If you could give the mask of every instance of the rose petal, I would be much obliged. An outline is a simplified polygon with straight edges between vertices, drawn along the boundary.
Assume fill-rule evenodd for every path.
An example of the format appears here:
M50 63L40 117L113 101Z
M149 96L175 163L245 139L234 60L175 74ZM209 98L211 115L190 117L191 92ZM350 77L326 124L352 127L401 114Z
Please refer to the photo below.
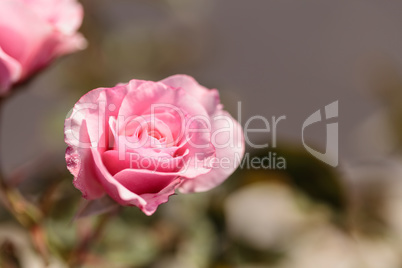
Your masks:
M53 57L57 57L72 53L86 48L88 44L86 39L84 38L82 34L78 33L71 35L68 36L64 35L56 35L58 40L58 44L54 47Z
M88 148L82 148L74 146L69 146L66 151L66 159L67 167L74 177L73 183L75 187L81 191L84 198L92 200L101 197L104 193L103 187L101 186L97 177L96 169L91 150ZM82 142L89 142L89 138L85 122L84 122L79 130L80 131L79 135Z
M108 148L111 133L109 130L109 118L117 116L118 110L123 99L126 94L126 87L120 86L121 87L109 88L99 88L89 92L78 101L74 107L72 115L66 122L66 126L70 126L64 131L71 132L70 138L66 142L70 144L74 144L77 146L89 146L87 144L81 144L75 137L80 137L74 133L79 133L78 130L84 121L87 123L87 127L90 140L90 146L96 147L103 152Z
M224 111L218 111L214 116L212 120L212 126L213 130L212 133L216 133L220 130L231 129L231 131L223 131L216 135L213 144L215 143L216 152L216 156L218 163L214 166L209 173L197 177L193 179L184 180L179 189L181 193L201 192L209 190L220 184L237 169L244 154L244 148L245 150L242 128L230 115L230 114ZM230 164L222 164L222 167L219 163L224 163L222 159L226 159ZM226 146L221 146L228 142L233 144ZM224 120L220 120L221 116L223 116Z
M148 81L143 83L134 90L130 90L120 106L119 116L125 119L131 118L134 114L140 116L146 114L151 114L157 109L163 108L176 110L177 115L181 119L181 123L185 122L185 118L187 114L208 118L209 117L204 107L194 97L182 90L174 90L161 83Z
M130 191L119 182L108 172L101 159L99 151L94 148L91 149L93 156L95 165L98 177L100 182L103 186L104 189L108 194L111 197L117 202L122 205L131 205L140 207L140 208L146 205L146 201L138 195Z
M59 31L67 35L70 35L77 31L80 26L82 22L83 16L83 8L77 1L73 0L19 0L27 6L40 18L48 23L52 25Z
M161 173L155 174L151 171L144 172L144 170L139 171L134 169L125 169L114 175L114 178L129 190L134 193L141 195L147 193L154 193L154 194L159 192L172 182L172 181L178 177L177 175L172 175L168 173Z
M215 89L210 90L200 85L195 79L190 76L186 75L174 75L159 81L162 83L171 87L176 88L180 88L184 90L191 95L197 99L197 101L201 103L211 116L216 110L216 109L220 107L220 100L218 91Z
M109 174L103 164L98 150L92 149L93 154L100 180L105 190L114 200L122 205L127 205L136 206L140 208L146 215L152 215L156 209L159 204L167 202L170 195L174 194L175 189L177 188L181 181L180 177L174 180L158 193L150 194L145 194L140 196L130 191L117 180ZM148 171L144 171L138 170L139 173L148 173Z
M20 64L21 73L18 80L21 81L47 65L56 57L82 49L86 46L86 40L79 34L74 34L82 21L83 13L81 5L77 2L73 0L2 0L0 3L0 46L5 53Z
M5 53L0 46L0 95L2 95L6 93L10 88L12 83L15 83L20 78L21 74L21 67L19 63L14 59Z
M142 210L147 216L151 215L155 212L159 205L168 202L169 197L174 194L175 194L175 189L179 186L181 182L181 178L177 178L157 194L144 194L140 196L148 203L142 208Z
M66 153L66 158L70 172L75 176L74 183L78 189L82 192L85 198L92 199L100 195L98 190L94 181L99 183L98 173L96 169L91 150L92 144L97 146L100 142L98 136L100 131L104 137L103 131L106 124L103 124L105 110L107 110L106 115L112 114L114 110L117 114L119 99L121 100L125 93L125 87L119 89L108 92L101 88L90 92L85 95L78 101L74 107L72 115L65 121L65 141L70 147ZM115 109L110 109L114 107L108 105L108 99L114 102ZM99 100L104 100L104 103L100 105ZM92 138L89 134L92 133Z
M111 150L107 151L102 154L102 159L106 167L111 174L114 175L119 172L126 169L143 169L159 174L171 173L178 174L179 168L182 164L182 157L173 158L173 157L167 154L151 152L149 152L153 149L148 149L150 150L143 154L137 153L125 153L119 160L119 152L115 150Z
M24 5L18 1L4 0L0 2L1 17L0 15L0 46L6 54L13 58L20 63L22 70L21 78L23 78L30 74L37 69L43 64L51 59L51 53L49 53L53 48L55 44L55 40L52 35L52 28L45 22L41 20L30 10ZM46 53L42 50L46 48Z

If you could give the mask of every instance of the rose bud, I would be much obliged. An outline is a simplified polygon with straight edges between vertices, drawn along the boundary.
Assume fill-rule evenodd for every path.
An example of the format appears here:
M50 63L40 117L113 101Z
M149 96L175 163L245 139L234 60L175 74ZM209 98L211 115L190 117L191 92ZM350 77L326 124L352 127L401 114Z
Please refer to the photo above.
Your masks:
M9 91L13 84L21 82L25 80L39 70L45 67L54 59L60 56L85 48L86 41L81 34L77 33L77 30L81 25L83 17L83 10L81 5L75 0L0 0L0 95L4 95Z

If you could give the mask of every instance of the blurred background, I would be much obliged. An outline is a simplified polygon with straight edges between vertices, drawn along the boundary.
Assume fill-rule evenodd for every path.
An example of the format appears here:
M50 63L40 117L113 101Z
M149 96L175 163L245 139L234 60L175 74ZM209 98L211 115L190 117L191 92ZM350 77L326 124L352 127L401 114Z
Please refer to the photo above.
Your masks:
M81 207L80 192L72 186L72 177L66 169L64 159L65 148L63 131L64 119L77 100L89 90L135 79L159 80L177 73L189 74L206 87L219 89L224 107L244 125L248 118L258 114L267 118L286 116L278 125L277 134L278 146L264 149L247 148L249 155L262 158L272 152L286 159L286 169L240 169L222 185L206 193L174 196L151 217L146 216L136 208L122 208L111 217L93 244L85 252L86 267L215 268L239 267L244 268L310 268L314 267L341 268L402 268L402 57L402 1L353 0L347 1L313 0L252 1L230 0L83 0L85 19L81 30L88 40L89 46L86 50L61 59L39 75L24 89L7 102L2 131L2 156L10 184L17 186L28 199L43 206L48 216L44 223L51 246L49 267L69 267L67 263L79 239L85 236L104 219L96 216L73 220L75 213ZM339 141L339 166L334 168L316 159L305 150L302 143L302 126L307 117L335 101L339 101ZM4 209L0 207L0 267L43 267L25 232ZM310 147L325 152L326 128L324 120L305 131L305 139ZM271 143L272 135L265 133L257 133L249 136L254 144Z

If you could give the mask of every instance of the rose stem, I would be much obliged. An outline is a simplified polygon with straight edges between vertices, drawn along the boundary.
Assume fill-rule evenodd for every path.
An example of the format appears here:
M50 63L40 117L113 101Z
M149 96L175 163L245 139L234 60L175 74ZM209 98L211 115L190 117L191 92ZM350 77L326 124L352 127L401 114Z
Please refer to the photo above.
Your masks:
M90 245L96 243L97 241L101 236L104 231L105 228L110 219L115 215L115 211L111 212L109 212L102 215L100 215L93 232L86 237L82 239L80 243L76 248L77 249L73 250L70 256L69 261L70 267L80 267L84 263L87 256Z
M48 257L45 234L40 224L42 217L42 213L33 205L26 201L24 197L17 190L10 187L8 185L5 178L2 163L2 151L0 151L0 199L4 205L20 224L29 230L30 237L34 247L43 260L46 265L48 264ZM6 98L6 97L0 97L0 145L2 140L2 127L1 129L2 121L3 108ZM1 144L0 148L2 148Z

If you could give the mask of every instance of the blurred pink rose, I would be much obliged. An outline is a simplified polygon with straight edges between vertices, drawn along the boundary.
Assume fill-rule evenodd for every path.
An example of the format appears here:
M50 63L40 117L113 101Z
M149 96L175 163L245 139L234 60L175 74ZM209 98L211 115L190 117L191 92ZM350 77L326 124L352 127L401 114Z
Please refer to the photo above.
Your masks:
M0 96L8 92L12 84L23 81L35 72L49 64L55 58L85 48L86 42L82 35L76 32L81 24L83 16L83 10L81 5L75 0L0 0Z
M72 115L65 121L65 141L69 146L66 152L67 167L74 176L74 184L83 194L85 199L98 199L106 193L121 205L137 206L147 215L153 214L159 205L168 201L168 197L178 189L183 193L206 191L222 183L239 165L244 153L244 138L241 126L222 108L217 90L210 90L200 85L191 77L183 75L176 75L157 82L136 80L132 80L127 84L120 84L112 88L99 88L91 91L81 98L74 107Z

